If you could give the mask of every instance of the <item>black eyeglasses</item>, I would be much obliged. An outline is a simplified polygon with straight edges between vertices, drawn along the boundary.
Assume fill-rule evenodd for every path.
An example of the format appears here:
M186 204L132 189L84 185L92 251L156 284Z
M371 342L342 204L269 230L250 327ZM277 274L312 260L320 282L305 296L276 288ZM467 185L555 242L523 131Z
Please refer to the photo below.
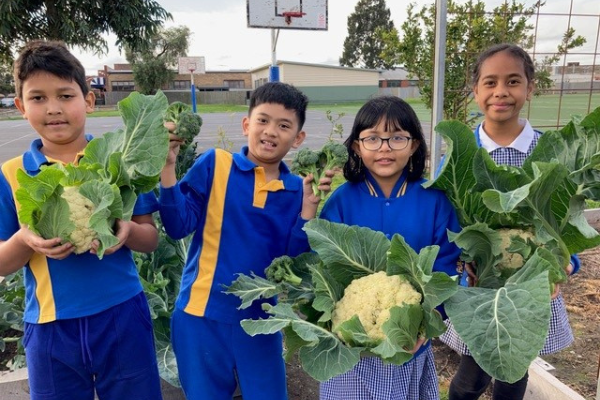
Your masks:
M413 138L399 135L387 138L382 138L378 136L370 136L363 138L357 139L362 142L365 149L373 151L379 150L382 146L385 141L392 150L401 150L405 149Z

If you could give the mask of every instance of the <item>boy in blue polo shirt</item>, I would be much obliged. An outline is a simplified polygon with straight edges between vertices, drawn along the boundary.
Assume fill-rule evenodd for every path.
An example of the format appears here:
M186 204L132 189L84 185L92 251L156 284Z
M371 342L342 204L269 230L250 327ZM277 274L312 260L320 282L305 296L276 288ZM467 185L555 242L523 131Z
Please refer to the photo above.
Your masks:
M238 310L240 299L224 293L225 288L237 278L237 274L253 272L264 277L264 270L274 258L287 254L293 256L309 250L307 238L302 228L306 221L315 217L320 199L311 190L311 175L303 179L292 174L282 160L291 148L297 148L306 137L302 128L305 121L308 98L288 83L270 82L254 90L250 102L248 115L242 121L243 134L248 137L248 144L236 155L219 149L211 149L200 157L181 181L177 182L175 174L175 159L180 143L172 141L172 148L161 176L160 214L167 233L174 238L182 238L194 232L183 274L179 294L172 317L172 342L176 356L181 384L188 400L211 399L231 399L236 387L236 376L245 400L286 400L287 396L281 334L248 336L240 326L241 319L267 316L256 303L248 309ZM320 190L330 191L330 176L321 180Z
M77 162L91 137L85 135L86 114L93 111L95 96L87 87L84 68L60 41L31 41L24 47L15 63L14 75L17 92L16 105L40 137L32 142L30 149L23 154L4 163L0 170L0 275L5 276L24 268L26 296L23 343L27 361L31 400L93 400L95 391L101 400L161 400L161 393L150 314L131 251L150 252L157 248L158 234L151 215L158 207L154 194L139 195L131 221L118 221L116 234L120 244L106 250L101 260L90 251L76 256L70 243L61 244L61 238L43 239L18 222L15 193L19 186L15 172L20 169L31 175L39 173L42 166L48 164Z

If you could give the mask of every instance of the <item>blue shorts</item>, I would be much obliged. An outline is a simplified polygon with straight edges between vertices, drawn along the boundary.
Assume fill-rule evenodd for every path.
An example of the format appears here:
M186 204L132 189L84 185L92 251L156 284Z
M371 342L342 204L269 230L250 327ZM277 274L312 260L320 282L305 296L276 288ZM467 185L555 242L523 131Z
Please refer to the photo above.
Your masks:
M101 400L162 400L153 336L152 323L145 294L141 292L129 300L100 313L86 317L56 321L43 324L34 324L26 323L23 341L27 361L31 400L93 400L95 390Z
M281 333L251 336L244 331L239 323L229 324L191 315L175 308L172 318L172 343L176 357L181 385L188 400L221 399L231 399L237 386L236 377L240 384L243 400L287 400L287 392L285 366L282 355L283 346Z

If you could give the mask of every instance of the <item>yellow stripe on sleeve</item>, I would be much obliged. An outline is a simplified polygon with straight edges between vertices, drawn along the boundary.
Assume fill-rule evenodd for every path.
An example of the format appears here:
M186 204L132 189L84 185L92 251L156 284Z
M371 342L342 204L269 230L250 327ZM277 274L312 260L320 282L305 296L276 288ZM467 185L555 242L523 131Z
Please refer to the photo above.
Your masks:
M203 244L198 263L198 274L191 288L189 301L184 311L192 315L199 316L203 316L205 312L214 278L217 263L221 237L226 191L232 163L232 155L221 149L216 149L215 160L215 170L208 203L206 220L203 232Z

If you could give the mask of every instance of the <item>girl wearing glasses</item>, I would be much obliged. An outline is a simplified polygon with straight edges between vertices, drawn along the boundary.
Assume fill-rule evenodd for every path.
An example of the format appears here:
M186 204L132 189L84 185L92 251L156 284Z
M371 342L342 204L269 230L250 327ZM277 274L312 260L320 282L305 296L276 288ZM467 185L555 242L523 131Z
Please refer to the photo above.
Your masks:
M350 157L344 167L344 175L347 181L331 194L321 211L320 218L351 225L358 225L383 232L390 239L396 233L402 235L408 244L418 253L423 247L437 244L440 248L433 270L456 276L456 265L461 251L447 239L447 230L458 232L460 228L454 209L442 191L422 188L427 149L420 123L413 109L404 101L394 96L381 96L368 101L357 113L352 130L345 142ZM419 341L413 350L414 356L412 360L402 365L385 364L377 357L365 357L350 371L320 384L320 400L362 399L417 400L439 400L437 375L430 343Z

